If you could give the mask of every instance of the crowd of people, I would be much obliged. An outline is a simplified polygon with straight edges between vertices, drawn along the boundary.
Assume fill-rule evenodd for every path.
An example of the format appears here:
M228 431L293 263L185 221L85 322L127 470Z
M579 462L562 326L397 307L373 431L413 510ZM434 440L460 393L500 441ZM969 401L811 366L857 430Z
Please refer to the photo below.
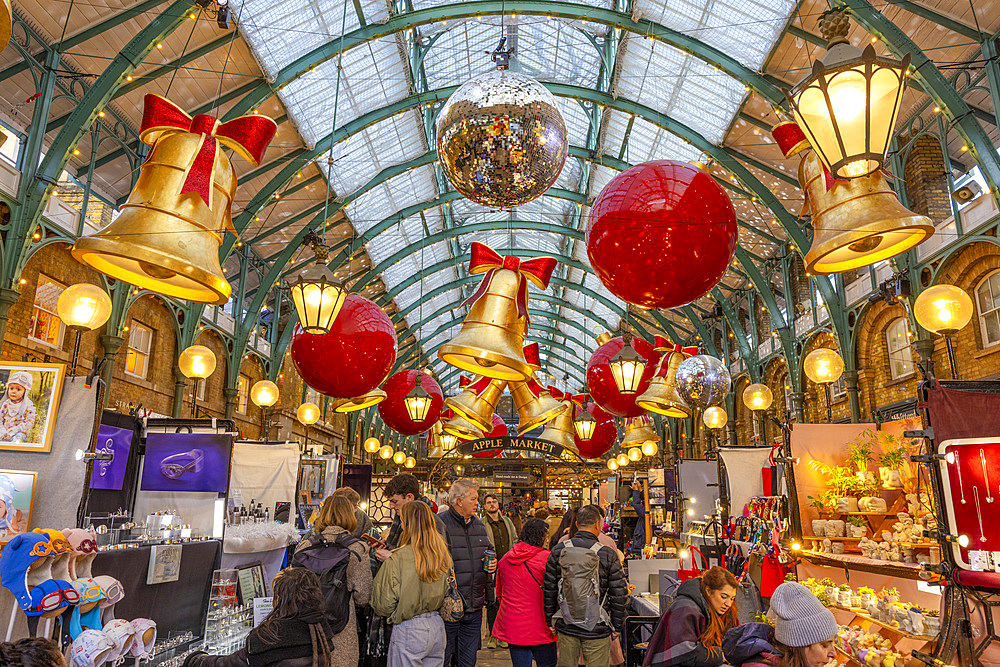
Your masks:
M628 610L624 555L604 531L604 510L596 504L564 509L558 501L524 513L513 503L504 512L496 494L483 495L481 518L479 488L472 480L458 479L435 502L422 495L417 478L404 472L391 479L383 491L394 516L383 536L360 506L360 496L354 489L340 488L324 501L309 532L296 547L287 567L273 579L273 610L234 654L219 657L198 652L188 657L183 667L353 667L360 664L394 667L475 667L482 640L484 609L489 636L487 647L508 649L512 667L603 667L624 664L621 635ZM779 586L770 601L769 623L738 624L736 602L739 582L727 569L713 566L699 577L683 582L649 638L643 667L824 667L836 658L833 639L838 629L833 616L806 587L790 581ZM65 667L56 644L39 638L0 645L0 665L15 667Z

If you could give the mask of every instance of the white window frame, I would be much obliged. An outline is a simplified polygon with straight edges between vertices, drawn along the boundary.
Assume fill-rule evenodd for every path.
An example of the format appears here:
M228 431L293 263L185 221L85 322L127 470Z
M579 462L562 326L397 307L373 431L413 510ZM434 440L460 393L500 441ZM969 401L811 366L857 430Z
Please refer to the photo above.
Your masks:
M846 381L842 372L840 377L830 385L831 399L834 401L838 401L844 398L847 392L846 385ZM912 362L912 355L911 357L911 364Z
M905 336L905 344L895 349L892 346L892 337L893 329L899 326L901 321L908 335L909 333L909 323L906 317L901 317L892 321L885 330L885 335L889 364L890 379L894 381L902 379L912 375L915 371L910 341L910 335ZM896 373L893 359L894 354L904 355L909 358L910 371L899 374Z
M153 344L153 328L136 320L132 320L129 329L129 335L127 343L126 362L126 368L125 373L130 376L147 380L149 368L149 361L151 356ZM128 370L129 361L128 356L133 353L143 355L143 365L141 373ZM148 335L146 342L145 349L138 347L139 343L136 339L136 333L140 331Z
M978 316L980 326L982 347L985 349L1000 344L1000 339L993 341L989 341L987 333L986 316L996 313L1000 319L1000 306L991 310L983 313L980 306L979 293L985 287L990 290L990 297L992 302L994 299L990 285L990 279L994 276L1000 274L1000 270L991 273L984 277L976 287L974 293L975 308Z
M236 412L240 414L246 414L249 401L250 377L241 373L239 376L237 384L237 399Z
M54 285L58 286L64 291L67 286L47 275L39 273L32 308L31 316L29 321L28 338L31 340L50 347L61 349L64 341L65 331L66 327L59 317L55 310L54 303L52 311L38 304L38 290L43 280ZM36 311L40 311L46 314L50 317L50 328L52 321L56 323L59 329L56 342L54 343L44 338L40 338L33 335L36 315Z

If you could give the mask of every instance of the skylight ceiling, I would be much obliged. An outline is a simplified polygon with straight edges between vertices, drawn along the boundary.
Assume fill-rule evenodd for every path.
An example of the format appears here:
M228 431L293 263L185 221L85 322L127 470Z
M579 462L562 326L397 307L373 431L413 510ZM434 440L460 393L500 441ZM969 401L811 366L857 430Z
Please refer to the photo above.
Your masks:
M399 212L449 194L450 187L432 158L360 194L344 208L358 236L381 224L386 230L364 244L374 266L382 265L382 280L411 327L450 303L455 306L424 324L416 334L427 354L453 329L433 335L442 326L463 315L462 299L469 293L456 285L430 299L424 296L467 275L460 257L473 241L516 252L564 254L588 266L585 245L556 230L522 228L523 221L582 230L588 209L565 196L546 196L511 211L497 211L460 199L398 219ZM668 115L717 144L722 141L748 94L744 84L692 55L640 35L614 32L602 24L527 14L504 18L509 46L516 48L511 67L544 81L600 91L607 81L598 48L611 38L617 41L616 68L606 92ZM494 49L500 36L500 16L485 16L429 24L358 45L322 63L284 86L278 93L292 121L309 148L352 120L420 91L456 86L494 67L485 52ZM645 119L566 97L557 97L572 146L593 156L592 161L570 157L555 186L589 203L619 171L600 163L603 157L634 164L652 159L698 159L699 150ZM635 0L633 18L647 18L721 49L752 69L760 69L788 21L795 4L790 0L686 0L669 3ZM331 0L277 3L270 0L235 0L234 15L268 78L314 49L362 26L354 4ZM364 128L315 159L338 201L352 196L385 169L419 159L435 149L433 111L423 107L401 112ZM562 320L570 319L593 331L617 324L625 304L611 295L593 274L564 264L555 275L568 286L548 289L567 305L532 298L532 308L551 315L551 326L563 333L542 335L577 352L584 334ZM732 192L740 218L778 238L783 238L766 209ZM384 23L391 14L385 0L359 0L365 25ZM775 245L765 237L744 230L740 243L762 255L773 251ZM418 246L424 237L454 228L454 238ZM410 55L423 49L422 68L411 69ZM432 0L413 2L414 9L449 4ZM464 232L463 226L492 224L493 230ZM580 284L604 298L605 303L573 288ZM406 248L419 249L389 264L389 259ZM554 347L548 363L567 353ZM585 3L611 9L610 1ZM437 271L420 273L437 263Z

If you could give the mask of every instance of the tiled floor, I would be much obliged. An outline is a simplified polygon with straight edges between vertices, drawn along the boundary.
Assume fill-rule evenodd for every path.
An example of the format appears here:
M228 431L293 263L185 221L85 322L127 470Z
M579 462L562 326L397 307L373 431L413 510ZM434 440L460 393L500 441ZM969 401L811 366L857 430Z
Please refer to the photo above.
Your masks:
M510 660L509 653L506 649L484 649L479 651L477 659L477 667L508 667L512 664Z

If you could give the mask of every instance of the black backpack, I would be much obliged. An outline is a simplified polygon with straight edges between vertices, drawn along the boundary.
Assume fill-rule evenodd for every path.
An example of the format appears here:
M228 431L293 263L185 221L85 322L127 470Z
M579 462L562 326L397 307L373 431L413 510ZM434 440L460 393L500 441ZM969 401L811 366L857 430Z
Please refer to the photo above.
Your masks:
M289 566L309 569L317 575L325 601L325 613L327 621L334 634L340 633L347 625L353 603L347 580L347 571L350 555L361 560L359 555L347 548L358 540L345 532L331 542L319 535L310 538L309 545L294 554Z

